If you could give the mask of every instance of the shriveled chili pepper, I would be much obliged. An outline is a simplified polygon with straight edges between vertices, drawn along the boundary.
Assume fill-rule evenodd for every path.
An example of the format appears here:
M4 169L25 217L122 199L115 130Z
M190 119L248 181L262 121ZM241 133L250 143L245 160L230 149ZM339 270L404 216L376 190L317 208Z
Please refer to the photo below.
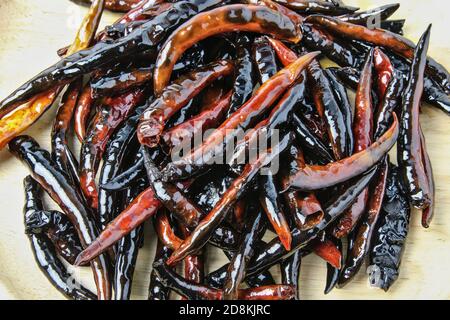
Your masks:
M232 129L247 129L257 117L265 112L277 99L299 76L302 70L318 53L310 53L300 58L286 68L281 70L273 77L259 88L248 102L241 107L204 141L203 144L180 159L168 164L163 171L163 175L165 180L186 178L198 173L206 167L206 163L211 159L217 151L218 145L223 144L226 149L227 142L233 141L239 130Z
M327 263L327 276L325 289L323 294L327 294L331 292L337 284L339 279L340 272L340 268L336 268L336 267L329 263ZM337 250L339 250L342 254L342 241L339 239L334 239L334 238L330 241L333 241ZM341 254L340 265L343 266L344 264L344 259L343 261L344 256L345 255Z
M320 13L329 15L334 16L350 13L357 11L360 8L343 5L337 6L333 3L321 0L275 0L275 1L292 9L300 13L311 14Z
M65 84L80 76L91 72L99 67L147 50L152 49L157 45L172 31L181 23L200 12L208 9L222 2L221 0L187 0L185 1L178 1L172 4L171 8L146 23L140 28L138 28L128 35L115 41L108 43L101 42L88 49L82 51L69 56L52 66L48 68L27 82L0 103L0 117L9 112L16 106L26 102L35 96L57 86Z
M405 19L399 19L397 20L390 20L382 21L380 27L381 25L381 28L397 34L402 35L404 34L403 29L404 26L406 21Z
M227 118L251 98L255 84L254 68L251 56L250 46L252 42L252 40L249 35L243 34L237 35L236 46L236 56L235 75L233 87L233 92L231 98L230 107L227 113Z
M169 36L162 48L157 59L154 75L154 89L156 94L160 94L164 88L169 82L173 67L175 63L186 49L201 40L216 34L234 31L240 31L257 32L270 34L275 37L291 41L295 43L301 40L301 32L298 26L293 23L288 17L267 7L260 6L235 4L220 7L207 12L198 14L180 27Z
M341 267L341 261L343 256L340 250L336 246L332 240L326 239L319 239L319 241L313 241L311 250L320 257L328 263L335 268L340 269Z
M73 154L68 145L68 139L67 135L71 125L74 109L77 102L79 93L81 89L81 81L78 80L67 86L66 90L63 95L56 116L51 135L52 139L52 156L53 160L61 171L66 172L74 186L79 185L78 166L76 158Z
M370 250L368 266L369 281L372 286L380 288L387 291L398 278L400 265L405 243L409 228L410 213L411 211L409 201L401 182L401 173L398 167L389 163L389 169L386 188L385 195L377 226L372 236L372 246Z
M112 11L122 12L126 12L132 9L142 1L140 0L105 0L105 8ZM76 2L91 3L94 1L92 0L70 0Z
M138 178L146 175L145 170L143 156L141 152L137 152L135 162L126 170L114 177L108 182L105 184L101 184L99 188L110 191L119 191L125 189Z
M276 60L275 53L273 49L270 45L266 36L258 36L255 40L252 47L252 52L253 60L257 66L256 70L258 71L260 85L264 83L277 73L277 65Z
M334 33L339 36L362 41L368 42L374 45L384 47L408 59L413 60L415 48L415 45L409 40L401 36L382 29L370 29L365 27L344 22L336 18L318 15L306 17L305 23L306 22L318 25ZM446 93L450 93L450 76L447 70L441 65L431 58L428 58L426 62L426 71L428 75L438 83L443 88Z
M9 145L10 151L28 166L33 177L62 209L76 229L82 245L84 249L95 239L97 232L94 222L90 220L89 215L79 194L69 182L67 176L54 165L48 152L40 148L36 141L27 136L19 136L12 140ZM109 299L111 295L110 284L108 273L109 268L107 258L103 255L92 261L91 265L97 286L98 299Z
M199 284L203 283L204 277L204 253L202 250L199 254L191 256L187 256L184 260L184 275L185 279ZM188 236L189 232L185 226L181 226L181 231L184 237Z
M257 175L261 169L271 163L279 154L285 150L292 141L293 135L288 133L278 144L262 153L254 160L245 166L243 173L235 180L210 213L205 217L191 234L184 240L182 245L176 250L172 254L167 262L169 265L181 260L186 256L196 251L202 247L210 237L215 227L223 221L226 215L233 206L245 192L249 185Z
M168 267L161 259L153 264L153 268L162 280L164 284L181 295L191 300L224 300L224 292L221 290L212 288L185 280ZM275 285L257 288L238 290L238 300L290 300L294 295L293 289L291 286L281 285Z
M87 83L82 90L79 97L74 113L74 130L77 136L78 140L82 143L86 135L86 129L88 126L89 114L90 116L92 106L94 102L93 96L92 89L89 83Z
M391 63L389 57L385 54L383 52L380 48L376 47L373 52L373 56L374 68L376 70L377 84L377 89L380 100L385 96L387 88L392 79L394 75L394 68Z
M136 106L140 104L144 97L144 90L139 88L131 92L112 98L108 98L101 107L91 125L81 147L80 156L80 176L81 188L89 206L95 210L98 208L98 192L95 180L98 168L109 138L117 127L126 119Z
M302 231L296 228L292 231L292 249L289 253L286 250L278 239L276 238L259 250L252 260L248 270L248 274L255 274L266 270L276 263L281 259L288 254L292 254L293 251L302 249L310 242L318 237L320 233L339 217L353 202L361 192L369 183L375 174L376 170L373 169L360 178L355 179L351 186L344 190L329 203L324 209L325 215L321 222L313 228Z
M393 113L393 123L387 132L366 149L342 160L324 166L312 165L308 165L303 169L298 171L295 175L290 177L288 185L293 188L308 191L321 189L343 182L368 170L384 157L396 142L399 132L397 116Z
M393 4L389 4L385 5L375 8L364 11L343 15L338 17L341 21L343 21L355 24L366 25L373 24L379 21L384 21L394 14L400 7L400 3L395 3Z
M223 287L225 300L236 300L238 297L238 290L241 283L244 279L247 265L254 253L257 241L261 239L265 230L265 222L263 218L263 213L256 211L251 213L247 220L243 232L243 240L238 250L230 261L225 282Z
M354 150L356 153L364 151L372 144L373 138L373 129L374 121L373 117L374 111L371 94L372 89L373 67L373 51L371 51L368 56L364 67L361 73L359 85L356 92L355 111L355 116L353 126L353 134L355 141ZM358 197L355 202L343 216L341 217L333 231L333 235L338 238L341 238L349 234L353 229L365 211L369 195L369 191L366 187Z
M168 300L170 295L170 288L164 285L159 277L153 269L150 275L150 280L148 292L148 300ZM159 241L157 241L154 263L161 259L167 259L171 251L166 247Z
M435 198L435 192L436 194L433 170L430 158L427 152L426 144L424 135L422 129L420 129L421 143L421 147L422 157L424 162L425 172L428 179L428 183L430 191L430 203L427 208L423 209L421 223L424 228L429 228L431 222L434 216Z
M430 188L424 164L425 164L422 153L419 117L420 98L423 91L423 81L425 66L427 62L426 57L429 44L431 25L420 39L416 48L409 78L403 96L402 119L400 128L401 132L398 147L398 162L402 171L403 180L408 191L408 194L411 204L420 209L424 209L430 205L431 201Z
M300 300L299 293L299 280L301 265L302 257L302 253L299 249L290 256L286 258L280 263L281 273L281 283L287 285L293 286L295 294L293 300Z

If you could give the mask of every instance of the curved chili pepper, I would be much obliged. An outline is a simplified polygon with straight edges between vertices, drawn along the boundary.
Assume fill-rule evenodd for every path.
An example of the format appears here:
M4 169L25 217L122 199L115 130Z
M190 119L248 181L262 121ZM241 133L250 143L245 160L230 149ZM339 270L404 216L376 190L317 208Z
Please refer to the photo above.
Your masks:
M267 37L263 36L258 36L255 40L252 47L252 52L253 60L257 68L258 73L260 82L262 84L269 80L273 76L277 73L277 66L275 54L273 48L269 45Z
M369 169L382 159L385 154L389 151L396 142L399 132L397 116L393 113L394 119L393 123L387 132L370 146L366 149L342 160L324 166L312 165L308 165L303 169L298 171L295 175L290 177L288 185L293 188L308 191L322 189L348 180L351 178L363 173Z
M340 268L337 268L329 263L327 263L327 277L326 284L324 292L324 294L327 294L331 292L337 284L339 279L340 272ZM341 253L340 266L344 265L343 257L342 252L342 241L339 239L333 239L330 241L333 241L337 250L339 250Z
M253 255L256 246L256 242L261 239L265 231L265 221L263 220L263 216L261 212L256 211L251 214L247 220L243 231L244 237L242 242L238 250L230 261L225 282L223 287L225 300L236 300L238 296L238 290L241 283L244 280L247 264Z
M222 289L224 285L227 276L227 272L229 265L228 263L220 268L212 272L206 276L205 283L209 286L216 289ZM245 280L249 286L253 288L256 287L274 285L275 281L269 271L264 272L256 275L247 276Z
M68 145L67 136L72 120L74 110L81 88L82 81L78 80L68 85L62 97L56 116L51 135L52 139L52 159L61 171L66 172L74 186L79 185L78 166L76 158L73 154Z
M372 29L344 22L332 17L328 17L317 15L306 18L305 22L307 22L321 26L341 37L345 37L351 39L368 42L374 45L386 48L408 59L413 60L415 48L416 48L413 42L401 36L382 29ZM450 93L450 76L447 70L441 65L431 58L427 58L426 73L443 88L446 93Z
M420 128L421 142L421 150L424 163L425 171L426 175L428 179L428 183L430 191L430 202L429 206L422 211L422 218L421 223L424 228L429 228L431 222L434 216L435 196L435 185L432 166L431 161L427 152L424 134Z
M169 220L166 210L161 210L163 211L159 212L154 222L154 227L156 232L158 236L159 241L166 247L172 250L177 249L181 244L183 240L176 235L172 228L171 222Z
M137 152L135 163L126 170L114 177L108 182L100 185L100 189L111 191L119 191L125 189L137 179L143 176L146 176L143 157L141 152Z
M108 98L101 107L93 121L90 127L88 134L85 138L81 147L80 158L80 178L81 188L89 206L95 210L98 208L98 192L95 180L98 168L109 138L117 127L125 120L132 111L144 98L144 89L137 89L129 93L124 94L114 98Z
M109 141L105 149L103 160L103 165L100 174L99 180L100 186L98 192L98 218L102 231L113 218L117 212L114 204L117 198L115 193L105 189L102 186L108 183L113 176L114 178L122 167L130 142L135 138L136 127L141 115L148 106L147 104L136 107L131 116L119 126Z
M352 13L360 9L359 8L350 6L342 5L337 6L333 3L321 0L273 0L283 5L300 13L311 14L318 13L322 13L327 15L336 16L349 13Z
M203 67L184 76L178 79L164 90L161 94L148 108L141 118L138 128L138 138L141 143L150 147L154 147L159 143L160 137L169 118L175 114L179 109L185 105L204 88L219 77L228 75L232 72L234 68L232 63L228 61L220 61Z
M115 95L142 85L148 82L152 79L152 73L151 68L137 68L130 71L122 71L117 74L113 74L103 77L91 82L91 86L94 96L97 97L105 96L113 94Z
M260 6L235 4L220 7L207 12L198 14L187 22L179 27L166 41L161 50L157 59L154 75L154 90L156 94L160 94L168 83L175 63L183 53L187 49L197 42L216 34L235 31L259 32L273 35L275 37L291 41L296 43L300 41L301 37L301 32L298 26L293 23L288 17L267 7Z
M171 147L178 146L184 143L190 143L194 137L211 128L217 127L225 115L230 106L230 100L232 96L231 90L229 93L222 96L220 100L209 106L206 109L196 116L183 123L173 127L162 134L162 139L167 146Z
M295 295L293 300L300 300L299 293L299 280L301 265L302 253L299 249L290 256L286 258L280 263L281 273L281 283L285 285L291 285L294 289Z
M377 86L378 94L381 101L385 96L387 88L393 77L394 69L390 61L389 57L380 50L380 48L376 47L373 52L373 57L374 67L376 71L377 75Z
M68 181L67 176L62 172L52 163L50 154L47 151L40 149L39 145L30 137L26 136L18 136L8 144L11 152L28 166L34 179L43 187L56 203L58 203L73 225L76 229L82 245L84 249L95 239L97 232L95 224L89 219L89 215L84 206L83 202L78 193ZM104 256L99 256L96 260L92 261L91 266L97 286L98 296L99 299L109 299L111 295L109 278L108 277L108 259Z
M242 34L237 36L236 45L236 58L235 75L230 105L229 109L227 113L227 118L236 111L246 102L251 98L255 84L254 77L254 69L250 49L247 47L251 45L252 41L248 35Z
M79 141L82 143L86 135L86 129L91 111L92 105L94 101L92 89L89 83L84 86L81 92L74 112L74 130L77 136Z
M184 275L186 280L201 284L204 279L204 266L203 251L198 254L193 256L187 256L184 260ZM188 237L189 233L186 227L181 226L181 232L183 233L183 237Z
M361 222L349 237L349 245L348 247L345 265L341 271L338 284L342 286L348 283L356 274L362 265L366 256L370 250L372 237L376 224L378 220L385 192L386 181L388 173L388 157L385 157L384 161L379 168L378 179L374 180L374 184L370 192L370 197L365 216L362 218Z
M339 217L353 202L356 198L372 179L376 171L374 168L365 175L355 180L351 185L332 200L329 205L324 208L325 215L321 222L313 228L302 231L296 228L292 232L292 250L288 253L277 237L264 247L259 250L252 260L248 270L247 270L250 275L259 273L269 268L285 256L296 250L300 250L310 243L310 242L318 237L320 233Z
M224 291L212 288L185 280L168 267L161 259L153 264L153 268L166 286L170 287L174 291L190 300L224 300ZM290 300L294 295L293 289L291 286L279 285L269 286L257 288L238 290L238 300Z
M258 116L264 113L293 82L299 77L302 70L318 53L310 53L300 58L286 68L281 70L273 77L259 88L252 98L234 113L197 148L178 160L168 164L163 171L163 176L165 180L171 180L179 178L186 178L192 176L205 168L208 161L212 159L217 151L219 144L224 144L225 149L229 142L234 140L237 134L236 129L246 130Z
M25 233L30 234L41 235L45 236L52 242L57 253L72 265L80 252L82 248L75 229L68 219L58 211L44 211L41 199L41 187L29 175L24 181L26 194L25 221Z
M431 201L430 188L425 170L423 156L422 154L419 117L420 98L423 91L423 78L426 61L426 56L429 44L431 25L420 39L416 48L409 78L407 85L403 94L403 100L401 128L401 132L398 147L398 162L402 171L403 178L411 204L420 209L424 209L429 206Z
M341 268L341 262L343 256L341 252L336 246L334 242L328 239L323 239L325 240L320 239L319 241L314 241L311 246L311 250L318 256L320 257L333 267L339 269Z
M84 74L89 73L97 69L101 66L126 58L149 49L153 49L171 32L181 23L200 12L208 9L222 2L222 0L185 0L172 4L171 8L163 12L153 19L147 22L140 28L138 28L128 35L115 41L108 43L101 42L88 49L78 52L63 59L59 62L45 70L27 82L15 91L0 103L0 118L9 112L16 106L26 102L37 95L57 86L63 85Z
M373 58L374 54L372 50L368 56L364 67L361 73L360 81L356 92L355 111L355 116L353 126L353 133L355 141L354 149L356 153L367 149L372 144L373 134L373 117L374 109L372 105L372 98L371 96L373 71L372 73L373 63ZM333 235L338 238L341 238L349 234L353 229L365 211L369 195L368 189L364 189L355 202L344 215L340 219L333 231Z
M105 0L105 8L112 11L122 12L126 12L132 9L142 1L140 0ZM70 0L74 2L92 3L94 1L92 0Z
M170 295L170 288L164 285L154 270L151 271L148 293L148 300L168 300ZM157 241L157 245L155 254L154 263L161 259L167 259L170 254L170 250L166 247L159 241Z
M396 280L399 274L399 269L406 239L408 232L411 208L407 196L404 191L401 181L401 173L398 167L389 163L389 171L387 180L385 196L379 218L379 222L372 236L372 246L369 255L368 271L369 275L369 281L371 285L387 291Z
M406 21L405 19L401 19L397 20L390 20L382 21L381 24L381 28L397 34L402 35L404 34L403 29L404 26Z
M364 11L344 15L337 17L342 21L350 23L362 25L367 25L372 22L377 21L384 21L394 14L400 7L400 3L395 3L393 4L389 4L375 8Z
M232 208L235 203L245 192L249 185L257 175L261 169L272 162L274 158L278 156L281 152L285 150L292 141L293 135L288 133L277 145L263 153L254 161L246 165L243 172L232 184L211 212L205 217L191 234L184 240L182 245L178 249L173 252L171 256L167 261L169 265L181 260L186 256L196 251L202 247L210 237L215 227L223 221L226 215Z

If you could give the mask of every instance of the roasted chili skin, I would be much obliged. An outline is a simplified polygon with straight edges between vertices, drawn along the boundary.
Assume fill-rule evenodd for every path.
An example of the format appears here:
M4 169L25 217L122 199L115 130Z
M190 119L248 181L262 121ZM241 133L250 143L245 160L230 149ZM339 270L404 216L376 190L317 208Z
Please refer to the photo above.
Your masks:
M371 285L387 291L397 279L399 274L399 269L406 239L408 232L411 209L408 198L401 181L401 173L398 167L389 163L389 169L384 200L376 228L372 236L372 246L370 250L368 267L369 279Z
M402 100L403 100L401 123L400 130L400 137L398 147L398 162L402 171L403 180L406 187L411 204L417 208L424 209L429 206L431 202L430 195L430 189L424 165L423 153L422 155L419 115L420 100L422 95L425 66L427 62L426 56L429 44L431 25L420 39L415 51L409 79L404 91Z
M152 79L152 69L147 67L143 67L141 68L136 68L131 70L121 71L106 76L98 79L91 82L92 93L94 97L98 97L112 95L116 95L125 91L144 85Z
M106 43L100 42L90 48L71 55L45 70L27 82L0 103L0 117L2 117L18 104L26 102L36 95L56 86L65 84L82 75L91 72L104 65L149 49L153 49L157 45L173 30L181 23L200 12L209 9L223 1L218 0L193 0L188 1L182 1L172 4L170 8L151 20L145 23L142 27L135 30L126 36L110 43Z
M242 31L266 33L282 39L298 42L301 38L301 32L298 26L285 15L267 7L261 6L234 4L220 7L207 12L198 14L180 27L169 36L159 53L156 63L154 75L154 89L156 94L160 94L169 81L172 70L175 63L186 49L201 40L216 34L221 33L235 31Z
M40 148L36 141L27 136L18 136L9 143L9 148L11 152L28 166L34 179L38 182L61 208L67 216L77 231L83 248L86 248L95 238L97 234L97 228L94 222L90 220L89 215L79 194L69 182L68 177L54 165L48 152ZM108 273L109 267L107 257L103 255L92 261L91 265L97 286L98 294L98 299L109 299L111 295L110 284Z

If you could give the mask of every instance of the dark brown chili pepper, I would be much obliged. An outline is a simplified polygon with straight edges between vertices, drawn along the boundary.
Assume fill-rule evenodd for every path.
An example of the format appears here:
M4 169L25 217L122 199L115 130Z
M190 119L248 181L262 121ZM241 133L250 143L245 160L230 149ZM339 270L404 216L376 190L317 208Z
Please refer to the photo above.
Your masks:
M344 22L336 18L318 15L306 17L305 23L306 22L318 25L334 33L338 36L368 42L376 46L384 47L410 60L413 60L415 48L416 48L413 42L401 36L382 29L372 29ZM431 58L428 58L426 62L426 73L441 86L447 94L450 93L450 76L447 70L441 65Z
M337 268L329 263L327 263L327 275L326 284L324 292L324 294L327 294L331 292L337 284L339 279L340 272L340 268ZM330 240L333 241L337 249L341 252L341 256L340 265L343 266L344 264L342 250L342 241L339 239L334 239L334 238Z
M57 253L72 265L77 256L82 250L82 248L75 229L66 216L57 211L44 211L41 196L41 187L29 175L24 181L26 196L26 201L25 220L25 232L30 235L33 234L46 237L52 242Z
M204 253L202 250L199 254L191 256L187 256L184 260L184 278L189 281L196 283L202 284L204 280ZM188 236L189 232L187 228L183 226L180 226L181 232L184 238Z
M86 129L88 125L89 115L90 115L93 102L94 102L92 89L89 83L84 86L81 92L74 112L74 130L77 136L81 144L86 136Z
M372 246L369 255L368 271L369 275L369 281L372 286L380 288L387 291L396 280L398 278L400 265L405 243L409 228L410 212L411 211L409 202L401 181L401 173L398 167L389 163L389 171L388 175L385 195L377 226L372 236Z
M303 248L313 240L317 238L321 233L324 230L344 212L353 202L361 192L369 183L377 170L373 169L360 178L355 179L353 183L351 183L349 188L344 189L341 193L332 200L329 205L324 208L325 215L321 222L311 229L301 231L296 227L292 232L292 250L288 253L286 250L277 237L264 247L259 250L252 260L247 271L249 275L259 273L269 268L285 256Z
M236 4L237 5L229 5L220 7L207 12L198 14L180 27L169 36L159 53L156 63L154 75L154 89L156 94L160 94L169 82L173 67L175 63L187 48L200 41L214 35L227 32L238 31L258 32L272 35L277 38L291 41L295 43L299 42L301 38L300 26L295 25L286 15L266 7L260 6Z
M308 165L303 169L299 170L295 175L290 177L288 185L293 188L306 191L322 189L348 180L359 175L368 170L381 160L386 153L393 147L397 139L399 131L397 116L393 113L394 118L393 123L387 132L370 146L366 149L342 160L324 166L314 165Z
M264 83L277 73L278 70L276 60L275 53L273 49L270 45L266 36L258 36L255 40L252 47L252 52L253 60L256 66L256 70L258 71L260 85Z
M377 180L376 178L370 191L370 196L366 211L359 224L349 236L349 242L345 264L341 271L338 283L341 287L348 283L356 274L362 265L366 256L370 250L372 237L379 216L385 192L386 181L388 173L388 165L389 161L388 157L385 157L384 161L379 167Z
M431 222L434 216L435 196L436 191L435 189L435 185L432 166L431 161L427 152L425 138L422 129L420 129L421 141L421 150L424 163L425 171L428 179L428 183L430 191L430 202L429 206L422 211L422 216L421 223L424 228L429 228Z
M31 137L25 136L18 136L9 143L9 148L11 152L28 166L34 179L38 182L61 208L67 216L77 231L83 248L85 248L95 239L97 232L94 222L90 220L89 215L79 194L69 182L67 176L54 165L48 152L44 150L40 149L39 145ZM92 261L91 266L97 286L98 299L110 299L111 295L111 287L108 274L108 259L103 255Z
M400 128L401 132L398 147L398 162L402 173L403 181L406 187L409 198L412 205L419 209L425 209L430 205L431 201L430 187L425 169L425 164L422 151L419 117L420 100L423 92L423 81L426 62L426 56L429 45L431 25L430 25L419 41L415 51L408 82L402 97L403 102L402 111L401 124Z
M75 106L76 105L81 88L82 81L78 80L68 85L61 99L52 130L51 136L52 140L52 159L61 171L66 172L74 186L78 185L80 180L78 174L78 164L76 158L73 154L68 145L68 133L71 124Z
M130 184L131 184L137 179L141 177L146 176L143 157L141 152L137 152L135 162L126 170L111 179L108 183L104 184L100 184L100 189L111 191L119 191L128 188Z
M231 62L225 60L216 62L200 68L188 74L181 77L162 91L157 99L150 105L141 118L138 128L138 136L140 143L149 147L155 147L159 142L162 133L168 120L202 90L212 82L220 77L228 75L233 72L234 67Z
M165 180L173 180L185 178L192 176L205 169L207 163L215 156L218 146L223 145L225 149L229 142L234 140L238 133L236 129L246 130L253 123L255 119L266 111L279 97L285 90L288 87L294 83L300 75L301 72L306 66L319 53L311 53L301 57L293 63L280 71L273 77L259 88L252 97L205 140L202 145L190 152L179 160L169 163L163 171L163 176Z
M274 0L277 2L287 7L300 13L311 14L320 13L333 16L338 16L343 14L352 13L360 9L356 7L341 5L337 6L333 3L321 0Z
M376 47L373 52L373 56L374 68L376 71L377 83L377 87L378 95L381 102L385 96L387 88L392 79L394 75L394 68L388 56L382 52L380 48ZM378 105L378 110L380 110L379 107Z
M112 11L122 12L126 12L132 9L142 1L140 0L105 0L105 8ZM93 0L72 0L70 1L77 2L88 3L88 4L93 2Z
M390 20L382 21L381 24L381 28L397 34L402 35L404 34L403 30L406 20L404 19L400 19L398 20Z
M235 253L230 261L225 282L223 287L225 300L236 300L238 297L238 290L241 283L245 278L247 265L254 254L257 242L261 239L266 229L266 225L261 212L256 211L249 214L246 221L243 232L243 240L237 252Z
M0 103L0 118L9 112L16 106L28 101L37 95L45 92L57 86L63 85L84 74L89 73L108 63L113 63L120 59L126 59L130 56L155 48L162 40L180 24L200 12L213 7L218 4L224 2L221 0L185 0L171 4L171 7L146 23L141 27L136 29L127 36L111 42L101 42L88 49L78 52L63 59L59 62L45 70L27 82Z
M394 14L400 7L400 3L395 3L393 4L389 4L375 8L364 11L357 12L340 16L338 18L343 21L355 24L364 25L371 26L369 25L374 25L379 22L384 21Z
M293 300L300 300L299 293L299 279L301 266L302 254L301 250L297 250L290 256L286 258L280 263L281 273L281 283L285 285L290 285L294 288L295 296Z
M224 300L224 292L221 290L194 283L186 280L177 274L161 260L159 260L153 264L153 269L165 285L169 287L176 292L190 300ZM238 300L290 300L294 295L292 286L274 285L272 286L267 286L257 288L238 290Z
M98 208L98 193L95 179L100 162L107 144L108 140L115 130L128 116L137 105L140 104L144 97L144 89L137 89L133 91L113 98L109 98L104 101L104 105L102 105L93 121L81 147L80 158L80 176L81 188L89 206L95 210Z
M233 92L231 98L230 107L227 113L227 118L236 111L246 102L251 98L255 84L253 63L251 57L251 52L249 47L252 42L250 36L243 34L238 34L236 42L236 56L235 75L233 87Z
M227 214L238 200L245 192L249 185L257 175L261 169L268 165L282 152L286 149L293 139L293 134L287 134L278 144L259 155L256 160L253 160L245 166L243 173L233 182L226 192L213 209L200 223L192 233L185 239L180 247L172 253L171 257L167 261L168 265L173 264L190 254L195 252L203 247L206 242L210 237L213 231L224 219Z
M169 300L170 294L170 288L164 285L154 270L151 271L148 293L148 300ZM157 241L154 263L161 259L167 259L171 252L168 248L163 245L160 241Z

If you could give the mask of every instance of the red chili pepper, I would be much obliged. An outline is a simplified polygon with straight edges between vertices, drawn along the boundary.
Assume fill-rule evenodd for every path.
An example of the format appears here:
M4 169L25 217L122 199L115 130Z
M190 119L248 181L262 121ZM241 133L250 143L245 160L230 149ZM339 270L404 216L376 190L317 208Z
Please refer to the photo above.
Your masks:
M74 129L79 141L82 143L86 135L86 129L93 102L94 102L93 97L92 89L88 83L83 89L78 100L75 110L74 119Z
M381 104L383 99L385 96L387 88L392 79L393 75L394 69L389 58L380 48L376 47L373 53L374 63L374 67L376 71L378 95Z

